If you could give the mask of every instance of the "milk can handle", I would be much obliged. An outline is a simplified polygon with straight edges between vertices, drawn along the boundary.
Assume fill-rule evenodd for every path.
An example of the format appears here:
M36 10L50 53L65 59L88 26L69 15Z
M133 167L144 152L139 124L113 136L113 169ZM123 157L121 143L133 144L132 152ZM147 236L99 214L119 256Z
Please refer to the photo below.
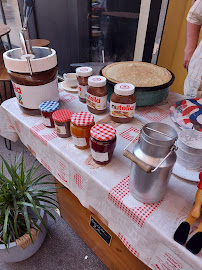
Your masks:
M129 159L133 162L135 163L142 169L147 173L150 173L152 169L152 166L147 164L135 156L128 150L126 149L130 146L129 145L133 143L133 141L136 139L136 135L131 142L124 148L123 155ZM139 136L138 134L139 139L138 140L140 139L141 131L140 132Z
M147 164L135 156L128 150L127 149L132 142L137 138L135 136L132 141L124 148L123 155L129 159L133 162L135 163L142 169L147 173L154 172L158 169L161 165L172 153L172 152L177 150L177 148L174 144L171 148L169 152L161 161L152 171L152 166ZM140 137L139 138L140 140Z
M130 151L125 149L123 152L123 155L129 159L133 162L135 163L142 169L147 173L150 173L152 169L152 166L149 165L142 161L131 153Z

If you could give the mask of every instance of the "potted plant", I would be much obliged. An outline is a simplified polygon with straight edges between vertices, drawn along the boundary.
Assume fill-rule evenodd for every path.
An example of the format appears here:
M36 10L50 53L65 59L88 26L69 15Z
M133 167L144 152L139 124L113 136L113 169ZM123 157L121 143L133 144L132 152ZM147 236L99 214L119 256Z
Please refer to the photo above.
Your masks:
M37 175L41 165L36 167L36 160L33 164L30 169L26 170L24 163L24 155L22 154L9 164L1 155L2 163L0 171L0 261L9 262L18 262L26 259L34 254L40 247L44 241L47 230L47 215L48 215L55 220L55 217L50 213L50 208L57 207L55 203L56 201L53 197L55 193L53 184L43 180L50 174Z

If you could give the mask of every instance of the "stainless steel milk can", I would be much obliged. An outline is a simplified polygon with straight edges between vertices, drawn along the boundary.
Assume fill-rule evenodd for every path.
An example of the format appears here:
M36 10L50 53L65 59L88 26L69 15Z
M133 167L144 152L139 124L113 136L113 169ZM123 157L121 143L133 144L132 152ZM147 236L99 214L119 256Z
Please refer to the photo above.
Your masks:
M133 154L127 150L128 146L125 149L123 154L127 157L132 161L130 174L129 181L129 189L132 195L138 200L145 203L155 203L160 201L164 196L166 192L172 169L176 160L175 146L175 142L177 138L177 133L173 127L163 123L159 123L153 122L145 125L142 129L139 138L138 143L136 143Z

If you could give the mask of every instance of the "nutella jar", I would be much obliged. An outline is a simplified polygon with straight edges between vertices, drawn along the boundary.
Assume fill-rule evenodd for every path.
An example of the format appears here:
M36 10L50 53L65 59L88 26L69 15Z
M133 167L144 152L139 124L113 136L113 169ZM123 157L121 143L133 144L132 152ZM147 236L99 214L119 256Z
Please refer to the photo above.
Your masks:
M106 78L102 76L92 76L88 78L88 84L89 86L87 92L87 104L88 110L92 113L97 114L101 114L105 112L106 111L107 103L107 95L106 82Z
M62 110L55 111L52 116L52 117L54 121L57 134L57 136L63 138L67 138L71 136L70 129L70 121L73 114L73 112L69 110L65 109L60 109Z
M110 101L110 115L112 120L116 122L122 123L126 123L130 122L133 118L136 106L136 99L134 95L134 87L132 84L126 83L120 83L115 85L114 92L111 96Z
M59 106L60 106L58 102L54 101L46 101L44 102L39 105L39 109L40 109L43 120L43 124L47 127L49 128L53 128L55 127L53 117L52 119L53 114L57 109L58 111Z
M94 117L91 113L87 112L77 112L79 113L74 113L71 118L71 121L70 128L73 140L74 143L76 147L83 150L89 148L90 129L95 125L94 118Z
M13 49L5 52L3 56L4 60L5 66L9 75L11 79L16 97L21 109L26 113L32 115L40 114L39 105L43 102L49 100L55 101L59 101L59 96L57 74L58 69L57 66L57 59L55 50L49 48L41 47L33 47L34 54L30 61L32 69L32 74L30 74L30 70L26 59L23 59L20 48Z
M84 103L86 103L86 98L88 86L88 79L93 73L93 72L92 68L88 67L80 67L76 69L76 72L78 84L78 90L79 100Z
M94 161L98 164L103 165L107 164L111 161L116 144L116 131L111 125L105 124L100 124L93 126L90 131L91 137L90 136L90 141L91 153Z

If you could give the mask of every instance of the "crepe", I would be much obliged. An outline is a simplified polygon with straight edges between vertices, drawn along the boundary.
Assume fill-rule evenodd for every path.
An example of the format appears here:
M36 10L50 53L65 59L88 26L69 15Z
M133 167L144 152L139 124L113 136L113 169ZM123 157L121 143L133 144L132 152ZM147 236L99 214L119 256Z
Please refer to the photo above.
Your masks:
M136 87L151 87L163 85L169 82L172 78L172 74L165 68L149 63L143 62L128 61L126 62L119 62L111 64L105 67L102 71L103 76L108 80L114 83L123 83L121 82L129 83L133 84Z

